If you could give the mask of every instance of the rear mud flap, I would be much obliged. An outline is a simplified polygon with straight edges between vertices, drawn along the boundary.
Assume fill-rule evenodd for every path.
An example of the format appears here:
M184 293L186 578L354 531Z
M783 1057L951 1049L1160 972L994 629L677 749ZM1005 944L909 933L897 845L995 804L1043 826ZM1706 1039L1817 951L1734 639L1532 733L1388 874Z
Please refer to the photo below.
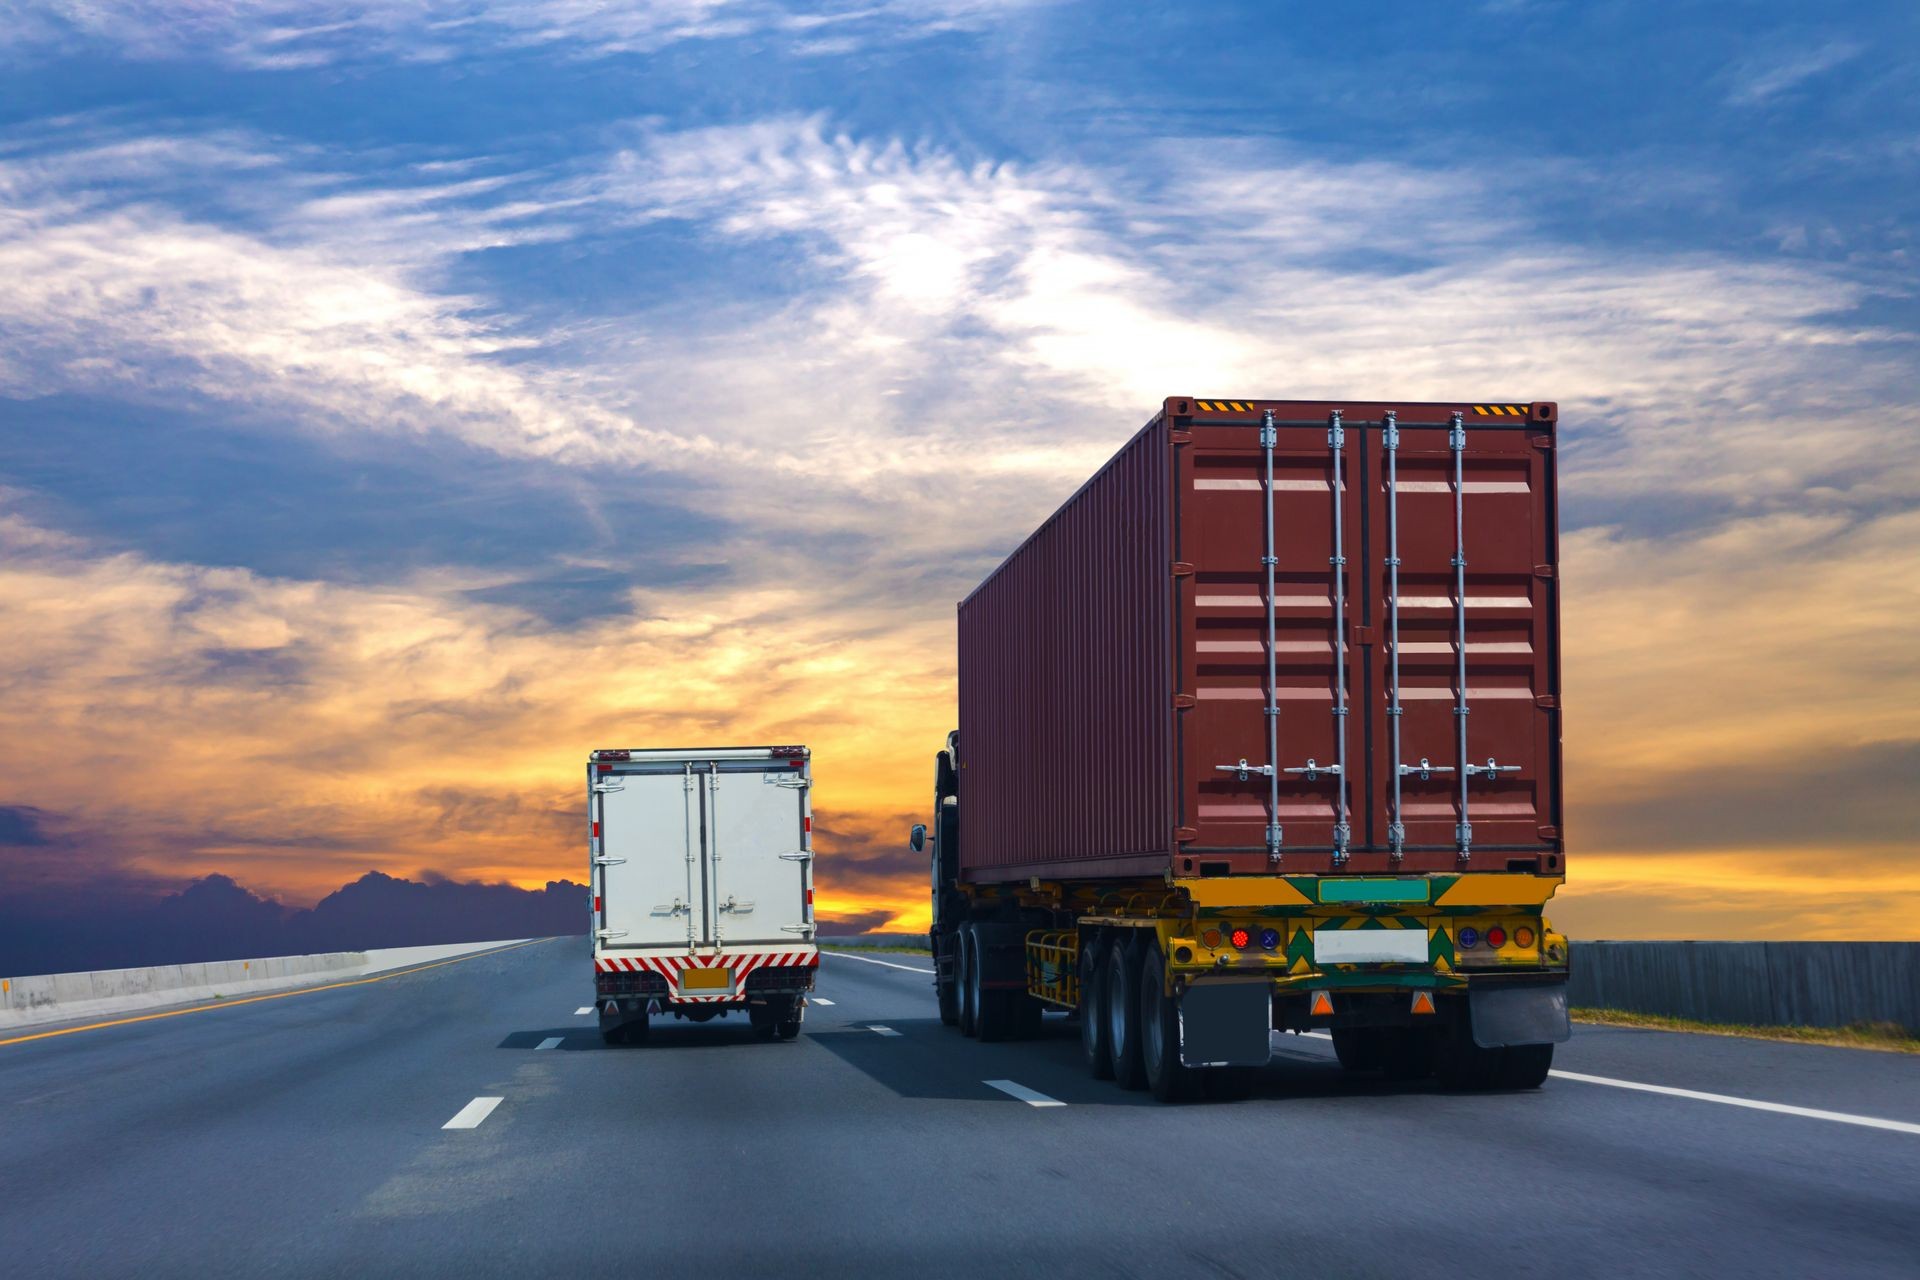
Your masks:
M1271 1056L1272 1003L1269 984L1263 979L1256 981L1198 981L1190 985L1178 1005L1181 1063L1187 1067L1266 1066Z
M1566 983L1553 984L1469 989L1470 1018L1474 1042L1481 1048L1489 1049L1520 1045L1566 1042L1571 1037Z

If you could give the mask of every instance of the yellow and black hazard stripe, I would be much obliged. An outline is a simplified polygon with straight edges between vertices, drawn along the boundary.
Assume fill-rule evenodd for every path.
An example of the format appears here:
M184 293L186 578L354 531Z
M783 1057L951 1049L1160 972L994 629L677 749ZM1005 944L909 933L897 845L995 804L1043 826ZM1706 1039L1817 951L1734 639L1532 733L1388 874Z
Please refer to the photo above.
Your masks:
M1219 400L1210 401L1206 400L1196 400L1195 403L1200 410L1211 412L1252 412L1255 405L1251 402Z
M1530 412L1530 406L1526 404L1493 404L1473 406L1475 414L1482 416L1511 416L1528 417Z

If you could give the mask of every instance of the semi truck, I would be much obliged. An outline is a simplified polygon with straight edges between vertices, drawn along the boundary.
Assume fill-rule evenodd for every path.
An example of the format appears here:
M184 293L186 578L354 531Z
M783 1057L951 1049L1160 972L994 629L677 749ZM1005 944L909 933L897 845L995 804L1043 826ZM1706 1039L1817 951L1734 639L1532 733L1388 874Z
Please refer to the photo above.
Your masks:
M687 749L603 749L591 751L587 771L594 989L601 1033L607 1044L644 1044L654 1014L700 1022L744 1011L756 1036L773 1042L797 1037L819 965L814 919L810 752L804 745Z
M1327 1035L1344 1068L1466 1087L1539 1087L1567 1034L1568 943L1542 913L1564 878L1555 403L1258 400L1168 397L1148 423L958 605L959 725L937 754L933 814L909 839L931 861L935 987L942 1021L984 1041L1033 1036L1050 1009L1077 1019L1088 1071L1164 1100L1245 1095L1279 1031Z

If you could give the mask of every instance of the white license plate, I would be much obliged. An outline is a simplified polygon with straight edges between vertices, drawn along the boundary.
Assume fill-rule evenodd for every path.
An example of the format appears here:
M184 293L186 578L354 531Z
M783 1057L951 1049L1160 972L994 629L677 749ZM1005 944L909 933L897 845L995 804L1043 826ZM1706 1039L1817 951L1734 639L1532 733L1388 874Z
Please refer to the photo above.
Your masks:
M1315 964L1391 963L1425 965L1429 958L1428 934L1424 928L1402 929L1316 930L1313 935Z

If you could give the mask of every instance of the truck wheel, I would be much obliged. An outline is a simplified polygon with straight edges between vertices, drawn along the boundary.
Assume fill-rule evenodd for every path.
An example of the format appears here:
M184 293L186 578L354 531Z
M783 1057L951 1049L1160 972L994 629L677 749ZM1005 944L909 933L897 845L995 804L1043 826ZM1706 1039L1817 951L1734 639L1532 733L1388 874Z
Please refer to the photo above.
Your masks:
M1115 1081L1125 1090L1144 1089L1146 1082L1140 1051L1140 1007L1138 971L1132 960L1131 948L1115 944L1110 950L1106 967L1106 999L1108 1032Z
M1097 1079L1113 1079L1113 1071L1105 1000L1104 949L1090 939L1081 949L1079 963L1079 1017L1083 1055L1090 1075Z
M965 1035L971 1037L978 1035L978 993L972 970L974 959L970 929L963 925L955 934L955 967L958 1004L958 1028Z
M1497 1072L1497 1087L1509 1089L1537 1089L1544 1083L1550 1072L1555 1045L1549 1044L1510 1046L1499 1051L1501 1057Z
M1178 1005L1174 998L1166 994L1164 962L1157 944L1149 944L1145 949L1139 973L1140 1053L1146 1085L1155 1099L1164 1103L1181 1101L1190 1094L1193 1072L1180 1061Z
M1011 1036L1015 1039L1035 1039L1041 1034L1045 1008L1039 1000L1026 993L1013 993Z
M1342 1067L1349 1072L1367 1072L1381 1069L1385 1065L1386 1051L1385 1039L1380 1028L1334 1028L1331 1033L1336 1055Z
M604 1044L615 1047L626 1045L626 1030L623 1024L602 1027L601 1034Z
M975 1020L975 1033L982 1042L997 1042L1007 1038L1013 1018L1011 997L1018 993L984 987L984 969L980 931L976 925L967 925L964 931L967 938L966 950L971 998Z
M958 977L957 934L943 936L935 933L932 940L937 948L944 940L947 950L947 964L945 970L941 969L940 960L936 958L936 990L940 1020L945 1026L959 1025L961 1002ZM936 957L941 954L936 950Z
M1380 1031L1382 1047L1382 1064L1388 1079L1403 1082L1424 1079L1434 1074L1438 1043L1436 1033L1431 1028L1388 1028Z
M796 1038L800 1031L804 1014L804 1008L797 997L788 996L784 1006L778 1009L778 1015L774 1023L774 1033L780 1041L790 1041Z
M751 1027L756 1038L763 1041L774 1040L782 1011L773 1002L763 1004L751 1004L748 1010Z
M1475 1044L1465 1025L1454 1028L1454 1033L1440 1047L1436 1069L1436 1073L1444 1087L1455 1090L1480 1090L1494 1087L1499 1081L1500 1068L1503 1064L1502 1051L1484 1049Z

